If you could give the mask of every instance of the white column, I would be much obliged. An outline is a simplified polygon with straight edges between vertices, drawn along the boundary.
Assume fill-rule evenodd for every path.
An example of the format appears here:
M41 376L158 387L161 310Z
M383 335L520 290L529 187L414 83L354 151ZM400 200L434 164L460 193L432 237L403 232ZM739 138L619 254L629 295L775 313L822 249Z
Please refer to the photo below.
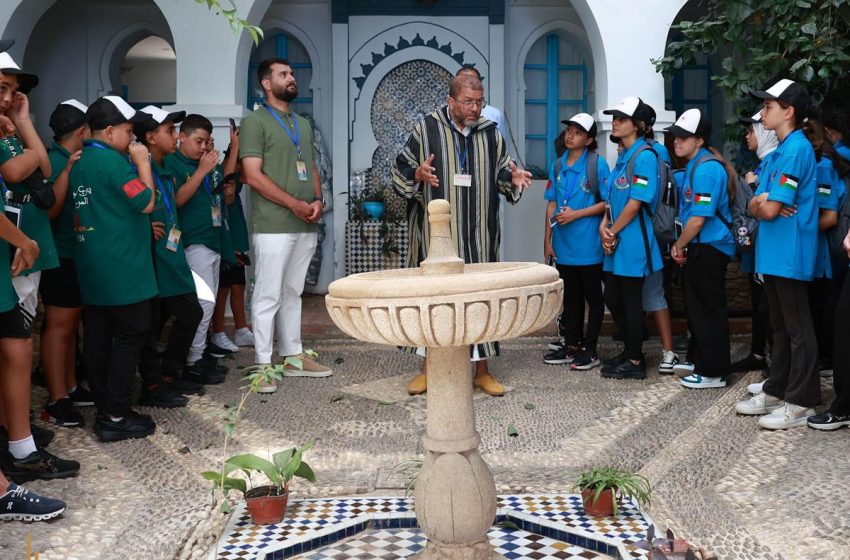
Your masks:
M349 153L348 134L350 117L349 113L348 86L349 74L348 69L349 31L347 23L336 23L332 25L333 111L333 121L336 125L332 127L331 135L332 151L334 155L333 177L334 197L333 226L336 233L334 240L334 262L335 278L345 277L345 226L348 215L348 199L347 192L349 188Z

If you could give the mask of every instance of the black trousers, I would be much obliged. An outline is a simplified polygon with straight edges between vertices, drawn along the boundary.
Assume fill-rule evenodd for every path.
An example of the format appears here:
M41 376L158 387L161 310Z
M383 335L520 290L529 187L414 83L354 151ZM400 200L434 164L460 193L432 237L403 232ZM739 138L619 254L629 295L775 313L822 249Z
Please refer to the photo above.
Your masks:
M643 277L635 277L619 276L609 272L605 274L605 302L612 315L618 330L624 336L625 346L624 352L627 359L636 360L643 360L642 347L645 325L642 298Z
M567 346L576 345L583 341L583 345L589 350L595 354L599 335L601 330L604 314L604 306L602 286L603 277L602 264L594 265L557 265L557 269L564 283L563 308L561 324L565 327L564 335ZM586 332L584 328L585 312L585 304L587 304L588 310Z
M833 378L836 397L830 407L830 411L834 414L843 416L850 414L850 274L844 274L844 280L835 310L834 319L835 328L834 333L834 340L838 343L834 346L833 361Z
M83 316L84 334L84 358L89 382L98 412L122 418L129 412L134 378L142 349L150 330L151 307L150 300L141 302L118 306L102 306L86 305Z
M817 406L821 402L820 379L817 367L817 346L808 297L807 282L775 276L765 275L765 291L770 310L770 322L773 335L773 345L771 356L770 374L763 387L765 393L799 406L812 407Z
M827 307L831 298L832 280L827 278L818 278L808 284L809 305L812 313L812 318L818 352L819 362L824 363L831 363L832 352L833 322L832 318L827 316Z
M730 350L728 312L725 288L725 273L731 258L711 245L691 243L688 249L688 259L683 269L684 297L688 327L692 336L689 345L687 359L694 364L694 371L701 375L711 377L721 377L727 375L730 367Z
M767 340L771 340L771 334L769 328L769 315L767 299L764 295L764 288L762 284L756 281L755 274L748 274L750 290L751 306L751 353L766 357Z
M186 357L204 313L195 293L151 299L152 327L142 352L139 370L145 385L153 385L158 384L162 375L177 377L186 362ZM157 348L163 327L171 316L174 317L165 351L160 355Z

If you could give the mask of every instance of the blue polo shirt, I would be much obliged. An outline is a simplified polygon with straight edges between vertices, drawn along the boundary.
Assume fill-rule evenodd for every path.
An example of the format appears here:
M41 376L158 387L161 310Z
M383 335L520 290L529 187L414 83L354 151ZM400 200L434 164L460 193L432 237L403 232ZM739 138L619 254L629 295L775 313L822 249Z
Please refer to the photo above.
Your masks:
M669 151L663 143L654 140L651 144L652 148L658 155L661 159L665 161L668 165L672 165L672 160Z
M583 266L603 263L603 254L598 231L601 216L587 216L563 225L556 224L552 229L552 244L558 265ZM562 207L567 206L574 210L579 210L596 205L597 201L590 187L587 175L588 152L586 148L581 156L571 167L567 162L569 151L565 152L560 159L561 165L558 176L555 176L555 163L550 168L550 179L544 194L545 200L555 202L556 206L553 215L558 213ZM598 191L603 191L610 172L605 158L599 156L597 163Z
M692 242L711 245L733 259L735 254L735 242L729 229L718 216L718 212L730 224L732 220L730 209L727 183L728 175L723 165L715 161L701 163L693 172L693 184L691 184L690 177L696 161L700 158L711 154L705 149L701 149L687 165L679 194L680 220L685 227L692 216L706 218L703 226L698 235Z
M844 182L839 176L829 156L822 156L817 165L817 205L819 210L838 211L846 195L846 187ZM827 231L818 231L817 251L814 278L832 278L831 252L827 235Z
M839 141L834 144L834 147L840 156L846 160L850 161L850 146L847 146L843 141Z
M619 156L605 186L601 190L602 198L610 204L615 223L630 199L634 199L645 203L637 215L619 234L619 238L613 255L604 255L604 270L619 276L644 277L662 268L662 259L654 233L649 209L655 209L660 195L657 178L658 170L657 156L651 151L644 151L636 159L632 177L626 177L627 164L632 155L642 145L646 143L644 139L638 139L628 150L624 150ZM646 241L649 245L650 260L648 263L644 237L641 227L641 215L646 229Z
M797 205L797 212L789 217L778 216L772 220L760 222L756 252L756 272L804 281L812 281L814 274L817 244L818 223L816 163L814 150L802 131L798 129L788 135L770 155L766 170L756 194L768 193L768 200L779 202L786 206Z

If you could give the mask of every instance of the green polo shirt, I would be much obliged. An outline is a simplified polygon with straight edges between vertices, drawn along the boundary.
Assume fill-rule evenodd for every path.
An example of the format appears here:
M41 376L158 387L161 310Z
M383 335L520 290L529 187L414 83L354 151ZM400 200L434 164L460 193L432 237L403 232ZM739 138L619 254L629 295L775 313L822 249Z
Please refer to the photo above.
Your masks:
M142 212L149 202L152 193L138 178L125 156L101 141L86 139L80 160L72 167L69 183L73 199L76 240L75 261L84 305L112 306L128 305L149 299L157 295L157 286L151 251L151 227L149 217Z
M248 252L250 247L249 243L247 225L244 214L244 211L240 195L243 189L243 183L237 183L235 200L232 204L228 205L227 212L227 218L232 244L235 251L243 253Z
M69 192L66 197L61 213L50 223L58 256L63 259L74 259L75 243L76 245L73 228L73 198ZM55 182L58 177L64 169L71 154L68 150L54 142L48 152L48 156L51 164L52 174L50 180Z
M11 272L9 266L0 266L0 313L4 313L14 308L18 302L18 297L11 281ZM10 246L5 240L0 239L0 263L11 263L11 252L16 249Z
M152 160L152 170L157 188L154 209L150 216L151 222L160 222L164 224L165 236L156 243L155 247L157 280L160 297L168 297L195 292L194 280L185 256L185 250L181 231L181 237L176 251L172 251L167 248L169 232L173 226L180 230L179 220L174 195L176 187L174 178L164 168Z
M213 227L212 210L214 204L221 206L221 195L210 194L215 188L215 175L222 180L215 170L207 175L207 181L201 184L193 195L178 211L178 215L182 228L182 239L186 248L197 243L203 245L220 254L222 249L221 244L222 226ZM164 167L175 180L178 190L197 171L198 161L190 159L179 151L164 158Z
M59 266L57 251L54 241L49 218L48 211L37 207L33 202L23 203L21 221L21 230L29 237L37 242L40 249L40 253L32 268L22 274L27 275L38 271L51 269ZM10 136L0 139L0 166L14 157L23 154L23 147L17 137ZM22 184L6 184L6 186L14 195L22 197L29 194L29 190Z
M299 136L298 141L307 172L307 181L300 181L297 174L296 163L298 156L294 141L274 116L264 107L260 107L241 121L239 158L258 157L263 159L262 172L283 190L295 198L310 203L314 197L313 168L314 164L312 127L305 118L295 113L283 113L271 108L290 128L294 129L293 117L297 120ZM251 200L250 232L255 233L298 233L318 231L318 224L309 224L301 220L288 209L269 201L252 189Z

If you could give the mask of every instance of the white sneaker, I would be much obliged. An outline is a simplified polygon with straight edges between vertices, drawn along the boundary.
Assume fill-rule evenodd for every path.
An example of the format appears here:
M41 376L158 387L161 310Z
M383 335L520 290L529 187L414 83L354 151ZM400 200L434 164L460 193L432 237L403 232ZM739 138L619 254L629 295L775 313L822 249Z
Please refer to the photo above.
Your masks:
M679 362L674 365L671 372L677 376L682 377L690 375L694 373L695 367L693 363L689 362Z
M254 336L251 330L246 327L244 327L235 331L233 341L236 346L254 346Z
M217 346L221 348L232 352L236 352L240 350L239 346L235 345L227 336L224 332L217 332L212 334L211 341Z
M678 355L673 351L662 350L662 358L658 370L660 374L668 375L673 373L679 361Z
M763 392L763 386L765 381L760 382L748 384L747 389L748 392L753 395L756 395Z
M768 414L759 418L758 423L760 427L768 429L776 430L807 426L807 418L816 414L813 409L785 402L783 407L779 408Z
M725 379L721 377L705 377L698 374L691 374L681 379L680 384L685 387L694 389L715 388L719 388L726 387L727 383Z
M746 400L740 401L736 404L735 409L738 414L749 415L764 415L772 412L782 407L784 403L781 399L765 394L767 393L761 392Z

